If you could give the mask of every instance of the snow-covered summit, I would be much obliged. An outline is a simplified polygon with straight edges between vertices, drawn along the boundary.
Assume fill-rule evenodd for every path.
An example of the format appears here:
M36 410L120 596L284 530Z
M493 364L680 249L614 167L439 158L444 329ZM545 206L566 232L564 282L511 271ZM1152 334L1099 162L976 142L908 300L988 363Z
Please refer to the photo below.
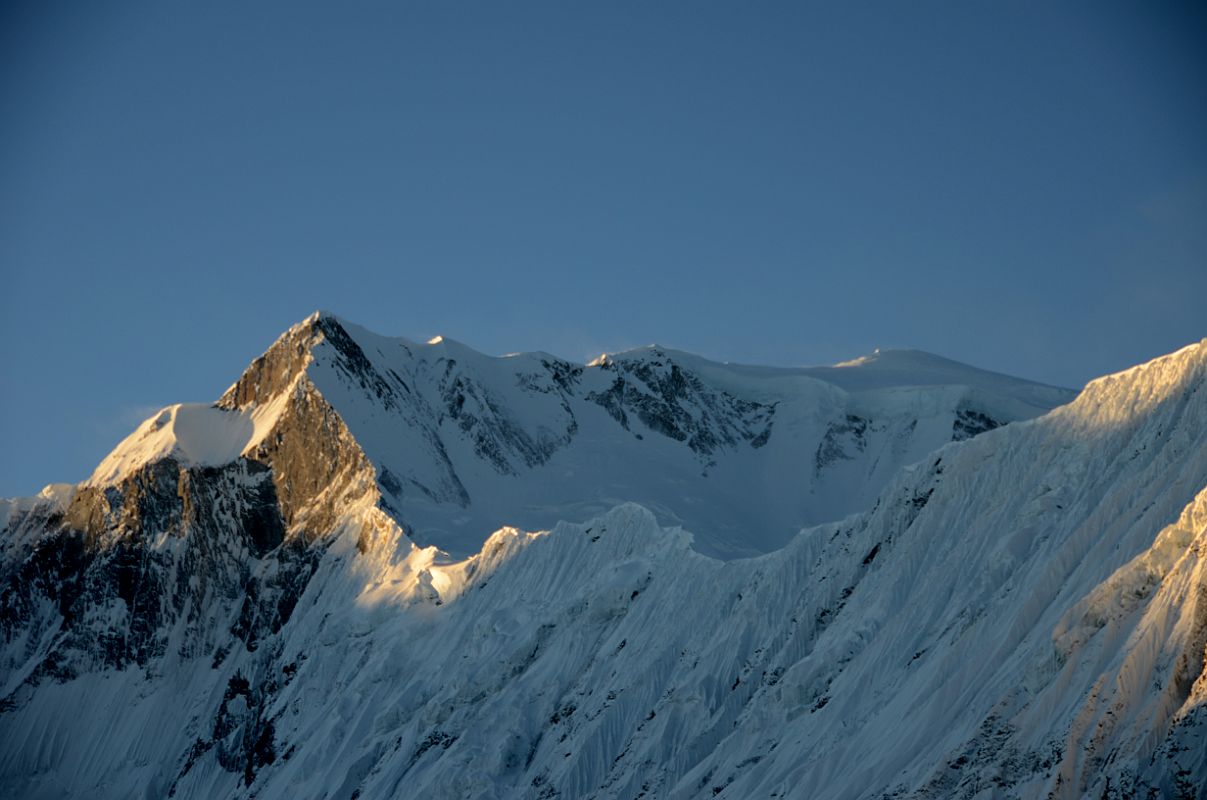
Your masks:
M722 557L763 552L783 544L802 525L841 517L866 506L895 469L947 442L1036 415L1072 398L1075 393L979 370L927 354L886 352L847 368L779 368L724 364L657 345L624 352L581 365L541 352L492 357L442 335L426 342L380 335L322 311L285 333L218 402L221 407L258 416L300 385L331 406L375 470L384 508L420 542L462 555L473 553L500 523L535 529L602 511L625 499L645 503L664 524L682 524L694 531L699 549Z
M827 380L848 390L909 385L915 386L961 384L1008 395L1040 405L1068 400L1068 390L985 370L931 353L913 349L877 349L873 353L828 367L804 368L808 373L823 380Z
M101 462L86 483L101 485L108 484L149 463L170 457L185 465L216 466L228 463L238 458L255 439L256 427L250 415L202 404L176 404L163 409L145 421Z
M1012 400L1040 411L1068 402L1076 394L1070 390L986 370L924 351L911 349L878 349L871 353L830 366L774 367L715 361L682 351L656 345L642 347L601 356L590 364L663 357L668 358L698 371L711 374L728 373L736 379L769 380L805 377L831 384L851 393L920 387L963 386L1000 398Z

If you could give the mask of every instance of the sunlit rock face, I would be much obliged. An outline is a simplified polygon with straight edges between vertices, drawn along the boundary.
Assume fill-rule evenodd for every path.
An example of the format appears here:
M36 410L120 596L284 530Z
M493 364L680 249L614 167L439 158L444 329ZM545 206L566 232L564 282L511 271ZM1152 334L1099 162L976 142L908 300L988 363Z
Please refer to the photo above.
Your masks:
M1 504L0 797L964 797L1199 796L1207 783L1204 658L1207 636L1207 342L1092 384L1071 404L1071 394L910 352L882 352L839 367L789 370L724 365L653 347L577 366L543 353L491 359L445 338L425 344L377 336L323 314L290 329L213 406L173 406L145 422L83 484Z

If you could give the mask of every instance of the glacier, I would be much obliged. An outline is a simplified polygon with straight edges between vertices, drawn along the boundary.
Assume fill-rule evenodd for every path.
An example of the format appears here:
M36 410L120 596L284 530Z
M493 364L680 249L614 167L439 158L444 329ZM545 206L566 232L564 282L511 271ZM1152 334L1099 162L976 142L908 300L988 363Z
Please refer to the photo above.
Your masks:
M212 406L171 406L141 425L84 483L1 504L3 579L0 601L0 795L19 797L801 797L1204 797L1207 784L1207 572L1207 340L1071 392L977 370L922 353L889 350L832 368L782 369L725 365L655 346L576 366L542 353L491 359L447 338L429 345L378 336L322 313L290 329Z

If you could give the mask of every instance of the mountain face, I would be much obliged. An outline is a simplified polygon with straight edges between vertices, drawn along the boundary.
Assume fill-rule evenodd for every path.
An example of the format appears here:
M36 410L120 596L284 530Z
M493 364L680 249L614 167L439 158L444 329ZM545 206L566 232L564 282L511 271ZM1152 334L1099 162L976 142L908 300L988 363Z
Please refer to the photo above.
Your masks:
M29 797L1129 797L1204 797L1207 784L1207 388L1207 341L1089 385L1074 401L1068 393L908 351L884 352L832 368L776 369L723 365L655 346L577 366L541 353L491 359L446 339L425 344L380 337L324 314L290 329L213 405L174 405L146 421L79 486L51 486L38 497L0 503L0 796Z
M175 448L191 463L221 465L241 456L290 472L291 480L274 479L290 525L295 492L310 497L332 479L315 466L342 463L333 446L349 461L352 450L331 444L334 431L351 437L374 473L379 504L419 544L436 546L455 557L468 557L503 523L532 531L602 513L621 502L636 501L652 509L660 523L691 529L698 551L722 558L755 555L781 547L805 525L834 520L867 507L896 470L944 444L1020 419L1030 418L1072 399L1074 393L985 372L917 352L880 353L844 367L790 370L724 365L656 346L599 359L586 367L538 353L492 359L446 338L426 344L379 336L321 313L288 331L217 402L218 411L189 408L157 445L135 433L93 475L90 484L107 484Z

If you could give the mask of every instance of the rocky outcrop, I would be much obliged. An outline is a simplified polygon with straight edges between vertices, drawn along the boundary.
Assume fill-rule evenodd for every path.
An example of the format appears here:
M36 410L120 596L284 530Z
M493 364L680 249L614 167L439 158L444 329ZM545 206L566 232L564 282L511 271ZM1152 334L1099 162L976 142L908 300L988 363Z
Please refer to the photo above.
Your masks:
M776 406L737 398L725 391L710 388L696 375L673 361L666 353L653 349L637 358L601 360L598 367L614 376L607 390L590 392L586 398L601 406L626 430L631 429L630 415L652 432L686 444L693 452L704 457L713 456L718 450L747 444L755 449L765 445L771 434Z
M292 533L311 541L330 531L343 506L375 490L375 470L335 409L326 401L306 373L316 347L327 341L336 355L330 361L385 403L394 402L391 389L371 368L362 351L334 320L318 315L289 331L262 356L256 359L236 384L219 399L217 406L234 410L252 410L275 403L283 405L269 434L263 436L249 456L270 468L285 523Z
M444 361L439 383L442 416L447 416L472 443L473 452L500 474L518 476L521 469L541 466L558 450L570 444L579 428L570 401L576 371L568 364L547 359L540 362L548 373L521 373L517 375L516 388L523 393L536 393L555 396L560 400L560 414L531 431L517 422L506 406L506 400L461 371L455 358Z
M952 426L952 441L962 441L1001 426L1003 423L995 419L984 412L969 408L959 408Z
M24 673L29 686L47 677L62 681L91 670L145 666L164 655L173 640L181 657L195 657L208 653L225 637L221 621L254 582L253 566L283 543L285 529L268 467L246 459L221 468L184 468L169 458L145 467L113 487L82 487L57 525L38 538L26 560L4 571L0 593L0 622L9 677Z

